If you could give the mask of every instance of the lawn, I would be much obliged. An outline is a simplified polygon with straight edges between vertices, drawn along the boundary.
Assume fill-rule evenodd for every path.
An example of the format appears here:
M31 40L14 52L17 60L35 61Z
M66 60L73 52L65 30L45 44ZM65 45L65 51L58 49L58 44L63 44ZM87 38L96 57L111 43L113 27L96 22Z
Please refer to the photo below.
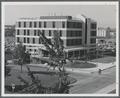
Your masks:
M37 72L33 75L36 77L40 80L41 80L41 84L45 87L54 87L56 83L57 83L59 79L58 75L52 72L46 72L46 74L41 74L41 71L44 72L47 70L44 68L40 68L41 67L37 68L39 67L34 67L34 71L35 71ZM18 67L17 69L12 69L10 73L11 75L6 77L5 80L5 84L7 88L6 91L9 90L10 86L13 84L15 84L17 88L18 87L20 86L21 87L20 85L25 85L17 78L20 76L30 83L31 83L31 79L30 78L27 74L26 70L25 70L21 73L19 69L18 71ZM76 81L76 79L72 78L73 77L68 77L68 81L69 79L71 83L77 82ZM24 66L23 69L25 68ZM33 70L33 67L32 68ZM39 69L39 72L38 70Z
M73 63L70 62L65 65L66 67L77 68L92 68L96 67L96 65L91 63L85 62L76 61Z
M116 61L116 58L111 56L109 57L105 57L92 60L91 59L92 62L105 63L111 63Z

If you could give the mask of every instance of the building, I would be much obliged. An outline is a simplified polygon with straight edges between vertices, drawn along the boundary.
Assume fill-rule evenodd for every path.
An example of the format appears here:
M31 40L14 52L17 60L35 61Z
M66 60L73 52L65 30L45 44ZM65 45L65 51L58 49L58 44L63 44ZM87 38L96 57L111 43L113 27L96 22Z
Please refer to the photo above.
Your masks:
M97 37L96 41L97 39L97 44L99 45L103 45L106 46L104 45L110 46L116 43L116 33L115 29L112 29L108 27L109 28L105 28L99 27L97 33ZM108 48L109 48L109 47L108 46Z
M104 54L108 54L107 55L111 53L112 52L114 52L115 54L116 48L116 30L114 29L108 28L110 27L106 28L99 27L97 33L97 40L96 38L97 42L97 46L99 51L105 51Z
M40 30L44 33L47 38L51 39L54 31L56 30L59 31L61 38L63 41L65 49L66 52L68 57L76 57L80 56L80 57L84 56L86 51L90 52L91 54L94 53L95 53L96 47L96 37L97 27L97 23L91 19L84 16L73 17L71 16L42 16L39 18L25 18L19 19L16 23L16 43L17 45L20 41L21 42L26 46L26 50L30 52L31 54L31 56L36 57L42 56L41 53L41 48L45 48L43 44L40 41L38 30ZM45 56L45 54L42 55Z

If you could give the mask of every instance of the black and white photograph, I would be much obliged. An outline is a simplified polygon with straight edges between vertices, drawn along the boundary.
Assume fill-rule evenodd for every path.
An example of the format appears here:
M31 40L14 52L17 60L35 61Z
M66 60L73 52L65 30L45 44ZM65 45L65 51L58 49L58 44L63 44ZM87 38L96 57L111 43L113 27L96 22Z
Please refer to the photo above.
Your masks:
M118 46L119 42L119 23L118 14L119 10L118 8L119 2L115 1L101 2L103 1L95 2L85 2L81 1L69 2L50 2L1 2L2 13L1 22L2 20L1 35L1 42L2 46L1 53L1 63L2 61L1 69L1 73L2 77L1 81L2 83L1 88L1 92L2 96L118 96L119 78L119 50Z

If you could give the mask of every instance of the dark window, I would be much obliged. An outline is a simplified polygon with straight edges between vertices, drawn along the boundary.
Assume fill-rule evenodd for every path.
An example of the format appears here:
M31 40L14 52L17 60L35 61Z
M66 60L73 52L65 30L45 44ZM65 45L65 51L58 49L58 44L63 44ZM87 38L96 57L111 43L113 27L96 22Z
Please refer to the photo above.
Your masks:
M79 23L77 24L78 28L82 28L82 23Z
M38 50L34 49L34 53L35 52Z
M53 28L55 28L55 22L53 22Z
M41 22L39 22L39 27L41 27Z
M82 36L82 31L67 31L67 37L78 37Z
M44 28L46 28L46 22L44 22Z
M78 45L78 46L82 44L82 39L67 39L67 46L74 46Z
M34 36L38 35L37 34L35 29L34 32Z
M21 22L18 22L18 27L21 27Z
M35 38L33 38L33 45L35 42Z
M28 29L27 31L27 35L30 35L30 31Z
M62 31L60 29L60 36L62 36Z
M24 22L24 27L26 27L26 22Z
M49 36L51 36L51 30L49 30Z
M91 23L91 29L96 29L96 23Z
M26 30L24 30L24 35L26 35Z
M41 39L39 37L39 44L41 44Z
M96 36L96 31L91 31L91 36Z
M24 38L24 43L26 43L26 38Z
M17 35L20 35L20 31L18 29L17 31Z
M30 22L29 25L29 27L32 27L32 22Z
M62 22L62 28L65 28L65 22Z
M91 38L90 41L90 43L96 43L96 38Z
M20 38L18 36L17 38L17 42L19 43L20 42Z
M29 43L30 42L28 37L27 39L27 43Z
M42 30L43 35L45 35L45 30Z
M34 22L34 26L36 29L37 25L37 22Z

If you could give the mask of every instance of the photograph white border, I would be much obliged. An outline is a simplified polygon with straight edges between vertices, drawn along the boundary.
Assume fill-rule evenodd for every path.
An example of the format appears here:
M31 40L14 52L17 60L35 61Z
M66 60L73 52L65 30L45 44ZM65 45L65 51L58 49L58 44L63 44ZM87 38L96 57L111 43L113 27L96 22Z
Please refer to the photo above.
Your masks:
M31 97L33 96L37 97L42 96L47 96L45 97L50 96L48 97L53 96L61 96L59 97L64 96L118 96L119 94L119 2L115 1L110 1L106 2L102 1L97 2L93 1L88 1L90 2L86 1L86 2L81 1L77 2L75 1L73 2L1 2L2 15L1 19L2 23L1 28L1 49L2 47L1 52L1 83L2 81L1 88L1 94L2 96L11 97L9 96L15 97L19 96L22 97L22 96L26 97L24 96L29 97L27 96ZM5 15L5 11L4 7L7 5L115 5L116 7L116 12L117 10L116 15L116 94L5 94L4 83L4 58L5 60L4 52L5 46L4 48L5 44L5 36L4 32L5 18L4 19Z

